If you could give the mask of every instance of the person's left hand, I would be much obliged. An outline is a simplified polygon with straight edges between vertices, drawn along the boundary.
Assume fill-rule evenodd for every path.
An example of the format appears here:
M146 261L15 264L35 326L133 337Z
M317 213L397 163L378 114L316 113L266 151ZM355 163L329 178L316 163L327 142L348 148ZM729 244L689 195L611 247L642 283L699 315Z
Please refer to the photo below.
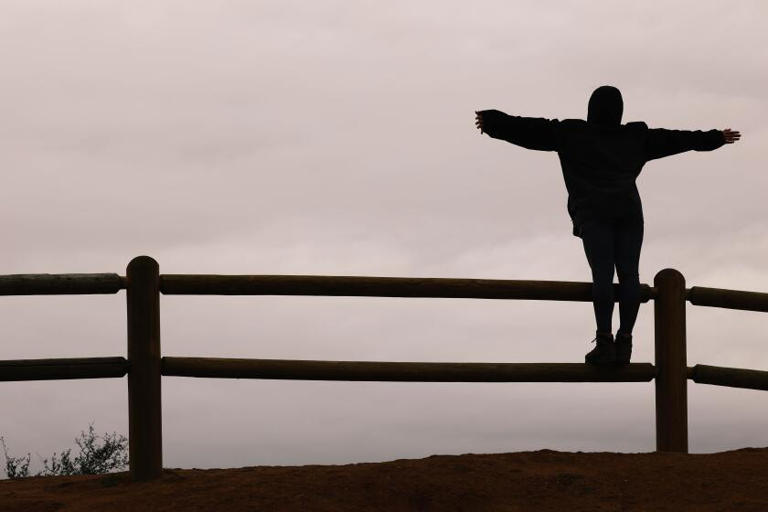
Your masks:
M480 130L482 135L484 132L484 128L483 111L475 111L476 116L475 119L475 123L476 127Z
M477 128L480 129L481 133L488 134L492 137L494 137L493 133L497 130L507 116L504 112L494 109L486 109L488 110L475 111L476 117L475 123Z

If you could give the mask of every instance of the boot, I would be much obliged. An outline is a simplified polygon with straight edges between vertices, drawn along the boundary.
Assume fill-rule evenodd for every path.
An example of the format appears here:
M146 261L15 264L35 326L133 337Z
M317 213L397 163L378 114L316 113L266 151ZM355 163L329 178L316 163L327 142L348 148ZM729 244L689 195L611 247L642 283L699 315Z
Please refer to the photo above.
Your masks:
M614 342L612 333L608 332L603 332L597 331L596 338L591 341L596 342L596 347L591 351L585 355L585 363L595 365L611 365L615 363L616 357Z
M615 342L616 364L623 365L629 364L632 350L632 334L617 333Z

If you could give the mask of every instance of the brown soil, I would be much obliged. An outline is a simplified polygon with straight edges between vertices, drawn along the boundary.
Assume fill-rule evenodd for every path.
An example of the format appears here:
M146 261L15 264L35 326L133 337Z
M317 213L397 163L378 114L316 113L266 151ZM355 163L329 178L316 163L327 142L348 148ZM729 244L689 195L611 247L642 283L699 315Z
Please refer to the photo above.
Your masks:
M768 448L748 448L724 453L690 455L667 453L622 454L542 451L484 455L432 456L424 459L328 466L271 466L230 469L188 470L166 469L159 481L139 483L131 482L127 473L89 476L45 477L0 481L0 511L26 512L71 511L356 511L662 511L768 511Z

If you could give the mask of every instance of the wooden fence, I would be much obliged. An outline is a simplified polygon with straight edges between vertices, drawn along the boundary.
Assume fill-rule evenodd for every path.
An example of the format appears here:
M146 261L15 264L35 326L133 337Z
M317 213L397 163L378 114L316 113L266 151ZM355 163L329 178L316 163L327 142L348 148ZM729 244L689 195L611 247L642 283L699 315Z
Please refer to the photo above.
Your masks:
M127 357L14 360L0 361L0 381L128 377L129 441L130 476L136 481L158 478L162 473L161 376L363 381L479 382L635 382L655 380L657 451L687 452L687 381L724 386L768 390L768 372L701 365L686 366L686 300L695 305L768 312L768 294L698 287L686 289L683 275L674 269L661 270L654 278L654 286L642 285L642 302L654 301L655 331L655 363L632 363L624 367L601 368L578 363L442 363L335 361L161 357L159 294L234 295L291 295L420 297L591 301L591 283L574 282L465 279L282 275L160 275L157 261L144 255L130 261L124 277L114 274L45 274L0 276L0 295L112 294L127 290Z

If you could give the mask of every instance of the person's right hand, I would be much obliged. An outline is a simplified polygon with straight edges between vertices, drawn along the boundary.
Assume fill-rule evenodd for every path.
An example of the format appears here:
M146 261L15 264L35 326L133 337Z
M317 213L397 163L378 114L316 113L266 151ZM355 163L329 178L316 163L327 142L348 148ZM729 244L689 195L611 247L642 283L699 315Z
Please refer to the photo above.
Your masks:
M729 129L722 130L726 145L727 144L731 144L739 140L741 136L740 132Z

